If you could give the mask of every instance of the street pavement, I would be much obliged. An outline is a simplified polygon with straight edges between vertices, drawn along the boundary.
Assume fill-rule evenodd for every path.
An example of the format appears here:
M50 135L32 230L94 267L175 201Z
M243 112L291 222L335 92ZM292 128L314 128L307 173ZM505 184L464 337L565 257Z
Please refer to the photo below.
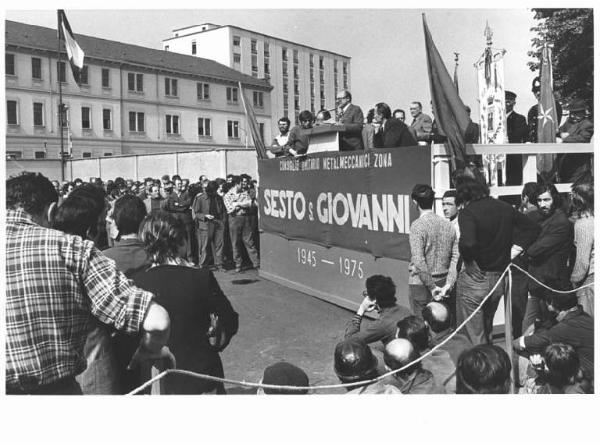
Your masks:
M226 378L239 381L258 382L267 366L280 361L286 361L303 369L308 374L310 385L327 385L340 383L333 370L333 354L335 346L343 337L345 325L353 313L348 310L261 278L254 269L240 274L229 272L214 273L222 289L239 315L239 331L225 350L221 353ZM255 394L256 389L226 383L227 394ZM331 390L316 390L317 394L341 394L346 391L342 388Z

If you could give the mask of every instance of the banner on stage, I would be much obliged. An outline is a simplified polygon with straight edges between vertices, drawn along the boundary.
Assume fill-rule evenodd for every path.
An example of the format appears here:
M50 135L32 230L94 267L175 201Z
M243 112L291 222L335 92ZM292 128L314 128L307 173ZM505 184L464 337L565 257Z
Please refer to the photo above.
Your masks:
M410 260L410 249L408 237L411 222L419 216L409 195L416 183L431 184L431 156L429 147L414 147L333 153L329 152L317 153L303 159L282 158L258 161L260 226L262 230L291 239L311 242L328 247L334 246L369 253L376 257L385 257L403 260Z

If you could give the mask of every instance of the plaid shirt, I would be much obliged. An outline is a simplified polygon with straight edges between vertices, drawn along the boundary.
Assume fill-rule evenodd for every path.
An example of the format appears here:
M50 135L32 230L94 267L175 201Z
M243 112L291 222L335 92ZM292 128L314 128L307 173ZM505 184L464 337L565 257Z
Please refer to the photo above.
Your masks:
M235 207L235 202L242 202L252 200L247 191L237 192L235 186L224 195L223 199L227 213L231 215L244 215L248 213L249 208L245 208Z
M134 286L121 272L117 271L114 261L105 257L90 241L39 226L23 210L7 210L6 229L6 388L26 392L80 373L86 368L83 352L90 313L99 320L127 333L135 333L139 331L153 295Z

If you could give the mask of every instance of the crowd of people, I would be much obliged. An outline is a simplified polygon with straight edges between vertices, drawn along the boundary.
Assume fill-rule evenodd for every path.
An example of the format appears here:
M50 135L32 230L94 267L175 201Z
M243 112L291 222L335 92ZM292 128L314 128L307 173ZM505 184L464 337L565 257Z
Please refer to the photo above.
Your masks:
M298 126L291 127L291 121L285 116L278 120L279 134L273 139L268 153L271 157L288 156L301 157L309 152L310 136L306 130L318 126L328 125L337 128L340 132L340 151L351 151L378 148L393 148L446 142L446 138L434 118L424 112L422 103L418 101L410 102L409 111L413 121L406 123L406 110L398 108L393 111L388 103L379 102L364 115L360 107L352 103L352 93L347 90L342 90L336 96L336 108L331 110L322 109L314 115L306 109L298 115ZM537 143L538 105L531 106L526 117L516 112L517 95L508 89L505 93L505 103L507 143ZM593 123L589 109L584 100L574 99L568 103L568 116L558 128L555 141L563 143L589 143L593 136ZM565 182L571 182L591 165L591 155L586 153L559 154L550 171L544 171L554 179ZM522 181L522 155L507 155L505 168L509 173L506 178L506 185L519 185ZM465 105L465 110L470 119L463 136L466 144L480 144L480 125L471 120L471 108ZM535 77L531 89L535 98L539 103L541 91L539 78ZM558 124L563 120L562 107L557 99L556 106ZM482 162L479 156L474 162Z
M148 370L148 359L162 359L175 367L223 378L220 353L238 331L238 316L212 273L228 268L243 273L245 262L256 269L260 265L256 234L256 191L251 176L230 176L212 181L203 175L194 185L176 176L137 182L129 180L53 183L40 174L26 173L7 179L6 313L7 317L6 386L7 394L123 394L139 386ZM352 394L507 393L511 388L511 370L516 373L515 386L523 393L593 393L594 237L594 194L592 182L574 184L567 202L550 183L525 183L518 209L491 196L480 171L472 166L454 175L455 189L443 194L443 217L432 212L436 194L429 185L416 184L410 196L420 215L410 227L409 308L397 303L395 282L388 276L374 275L367 277L363 300L333 352L333 367L341 383L363 382L348 386ZM520 355L515 368L505 350L494 344L493 318L501 296L508 293L505 269L513 262L511 287L513 348ZM222 382L169 376L164 379L164 392L176 394L226 393ZM262 382L274 385L310 386L306 372L287 361L266 368ZM263 394L305 393L310 390L260 389ZM364 320L370 312L377 313L376 320ZM393 374L374 382L375 378L392 370ZM228 231L231 250L223 245Z

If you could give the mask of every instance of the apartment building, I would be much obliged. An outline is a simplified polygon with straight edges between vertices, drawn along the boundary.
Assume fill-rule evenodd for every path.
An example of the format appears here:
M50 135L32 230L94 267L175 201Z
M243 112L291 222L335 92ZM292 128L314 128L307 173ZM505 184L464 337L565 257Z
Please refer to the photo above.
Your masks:
M307 109L314 113L321 109L333 109L335 105L335 93L341 89L351 89L350 66L350 57L319 49L234 26L228 25L221 26L208 23L173 30L171 37L163 40L163 50L210 59L256 78L269 80L273 87L271 93L272 129L275 133L278 117L287 116L293 123L297 122L299 113L303 110Z
M75 84L64 49L59 61L57 30L10 21L6 21L5 40L6 155L10 158L59 158L61 130L59 126L59 82L65 109L62 128L64 150L74 158L165 152L178 152L227 147L253 147L253 142L246 128L246 119L241 100L240 81L246 98L253 106L264 140L271 140L271 121L270 86L268 81L244 74L212 60L184 55L77 34L76 39L85 53L85 64L80 85Z

